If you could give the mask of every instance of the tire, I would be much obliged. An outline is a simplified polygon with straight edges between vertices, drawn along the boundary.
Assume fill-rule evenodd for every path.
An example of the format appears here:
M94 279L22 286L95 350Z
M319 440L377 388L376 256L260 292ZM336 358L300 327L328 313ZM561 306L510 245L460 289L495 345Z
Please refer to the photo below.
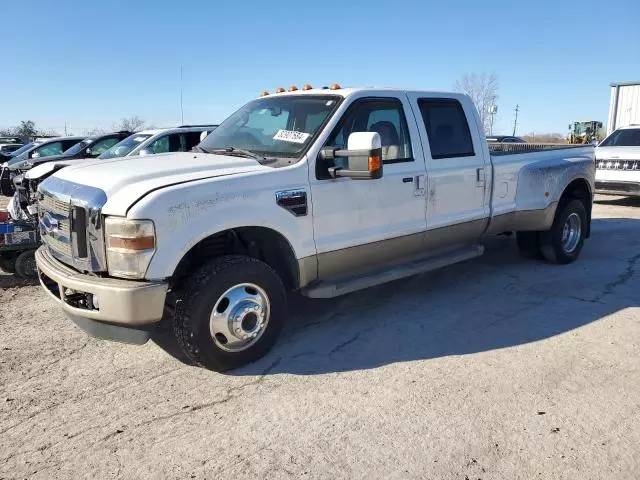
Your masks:
M10 256L2 255L4 256L0 256L0 270L1 270L7 273L15 273L16 269L15 267L16 259L14 256Z
M573 200L563 201L559 204L551 229L540 234L541 248L542 253L547 261L559 264L567 264L571 263L577 259L583 246L588 222L585 206L582 201L575 199ZM579 232L575 232L575 228L571 229L577 236L571 241L566 240L565 233L565 226L569 222L578 223Z
M251 257L234 255L216 258L198 269L176 293L176 302L173 319L173 329L178 343L188 358L195 364L208 369L221 372L254 362L266 354L274 344L282 328L287 310L286 292L279 276L270 266ZM229 328L224 325L233 325L236 330Z
M520 253L523 257L540 260L545 259L541 251L540 238L539 232L535 231L520 231L516 233L516 241Z
M20 253L16 259L15 264L15 272L18 276L26 278L37 278L37 269L35 259L35 250L27 250Z

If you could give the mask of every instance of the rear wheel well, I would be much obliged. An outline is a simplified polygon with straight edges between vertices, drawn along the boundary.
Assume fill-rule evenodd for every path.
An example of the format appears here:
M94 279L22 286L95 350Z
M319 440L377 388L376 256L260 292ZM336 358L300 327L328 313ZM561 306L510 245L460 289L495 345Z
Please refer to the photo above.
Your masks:
M565 189L560 198L560 203L576 199L581 200L586 210L588 221L587 226L586 237L590 237L590 229L592 209L592 192L589 183L584 179L580 178L572 181Z
M181 259L172 276L170 282L171 286L179 286L188 275L204 263L214 258L226 255L245 255L263 261L276 271L287 289L293 290L299 287L299 276L297 259L292 247L285 237L273 230L265 227L242 227L219 232L200 241Z

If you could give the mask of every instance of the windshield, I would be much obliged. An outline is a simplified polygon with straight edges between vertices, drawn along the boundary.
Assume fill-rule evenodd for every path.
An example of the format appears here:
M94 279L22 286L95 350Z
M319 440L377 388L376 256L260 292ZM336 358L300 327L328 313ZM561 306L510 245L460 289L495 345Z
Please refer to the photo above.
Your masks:
M100 159L106 159L126 156L135 148L153 135L150 134L134 134L121 141L97 157Z
M599 145L601 146L625 146L640 147L640 129L622 129L614 132Z
M333 95L292 95L283 97L274 96L264 97L248 103L229 117L197 146L206 152L221 150L244 150L266 157L299 158L311 142L324 123L333 113L340 103L341 97Z
M78 153L91 144L93 140L88 138L76 144L70 148L63 152L63 155L74 155Z

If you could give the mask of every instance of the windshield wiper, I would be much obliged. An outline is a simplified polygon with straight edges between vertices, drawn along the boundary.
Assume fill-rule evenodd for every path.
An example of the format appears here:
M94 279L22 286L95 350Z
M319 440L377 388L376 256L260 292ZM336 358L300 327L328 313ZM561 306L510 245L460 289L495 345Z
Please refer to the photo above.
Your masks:
M210 149L204 149L201 147L196 147L206 153L215 154L229 155L234 156L241 156L254 159L258 161L262 164L267 164L276 162L278 158L269 158L264 156L248 150L240 149L234 147L230 147Z
M255 153L248 150L240 149L233 147L227 147L223 148L218 148L214 149L206 150L207 153L218 154L229 154L247 157L250 158L261 161L267 159L263 156Z

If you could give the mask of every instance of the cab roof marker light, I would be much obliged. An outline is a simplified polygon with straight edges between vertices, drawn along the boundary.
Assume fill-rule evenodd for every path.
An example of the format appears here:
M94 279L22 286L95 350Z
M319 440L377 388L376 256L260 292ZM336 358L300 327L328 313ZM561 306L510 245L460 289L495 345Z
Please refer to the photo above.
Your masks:
M338 90L342 88L339 84L335 83L333 83L332 85L331 83L330 89L333 90Z
M275 93L284 93L285 91L286 90L282 87L278 87L275 91Z
M260 97L264 97L269 95L269 92L265 90L266 91L261 92Z
M289 92L297 91L298 89L298 87L294 85L291 85L289 89Z
M310 90L314 88L309 84L309 83L305 83L302 88L303 91Z

